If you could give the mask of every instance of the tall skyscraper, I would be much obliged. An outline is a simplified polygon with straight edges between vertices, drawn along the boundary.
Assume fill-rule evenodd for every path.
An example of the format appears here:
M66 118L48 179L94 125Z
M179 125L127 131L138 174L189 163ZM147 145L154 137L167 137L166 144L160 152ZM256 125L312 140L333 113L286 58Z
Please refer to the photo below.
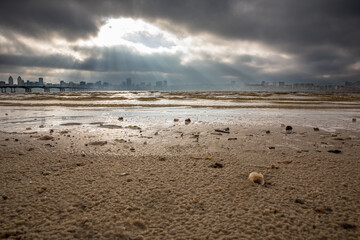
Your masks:
M24 81L22 79L20 75L17 79L17 82L19 86L23 85Z
M44 85L43 78L39 78L39 86L43 86Z
M9 85L13 85L14 84L12 76L11 75L8 79L8 81Z

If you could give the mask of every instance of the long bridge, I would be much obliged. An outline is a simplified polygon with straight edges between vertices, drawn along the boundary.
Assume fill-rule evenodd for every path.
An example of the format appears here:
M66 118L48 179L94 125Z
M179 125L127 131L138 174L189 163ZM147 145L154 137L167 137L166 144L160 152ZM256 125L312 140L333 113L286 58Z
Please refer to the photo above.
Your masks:
M50 92L50 89L59 89L60 92L65 92L66 88L67 89L70 91L83 91L92 89L94 89L89 87L83 86L45 86L47 85L39 86L33 86L5 85L0 85L1 93L6 93L9 88L11 93L15 93L16 91L16 89L25 89L25 92L32 92L32 89L36 88L40 88L44 89L44 92Z

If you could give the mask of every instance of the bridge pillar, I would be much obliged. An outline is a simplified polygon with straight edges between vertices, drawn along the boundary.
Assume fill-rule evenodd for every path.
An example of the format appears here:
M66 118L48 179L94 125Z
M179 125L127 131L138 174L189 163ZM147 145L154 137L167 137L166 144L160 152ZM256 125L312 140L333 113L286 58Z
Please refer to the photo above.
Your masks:
M60 92L65 92L65 88L60 88Z
M50 92L50 88L44 88L44 92Z
M25 92L31 92L31 88L25 88Z
M10 88L10 92L13 93L17 92L16 91L16 89L14 88Z

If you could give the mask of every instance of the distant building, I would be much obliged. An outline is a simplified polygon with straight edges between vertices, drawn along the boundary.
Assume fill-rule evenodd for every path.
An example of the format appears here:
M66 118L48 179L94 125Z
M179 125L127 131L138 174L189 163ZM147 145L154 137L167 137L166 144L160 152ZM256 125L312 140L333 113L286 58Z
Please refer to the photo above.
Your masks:
M17 79L17 84L20 86L26 85L24 83L24 79L23 81L20 75Z
M39 78L38 86L39 84L39 86L43 86L44 85L43 78Z
M85 86L86 84L86 82L85 81L81 81L80 84L80 86Z
M8 79L8 84L10 85L14 85L13 79L11 75Z
M279 82L279 87L284 87L285 86L285 82Z
M6 85L5 81L0 81L0 86L2 86Z
M127 78L126 81L126 86L127 88L131 88L132 86L132 82L131 78Z
M157 81L155 86L157 87L155 88L162 88L163 84L163 82L161 81Z
M166 88L167 86L167 80L164 80L163 83L163 87Z

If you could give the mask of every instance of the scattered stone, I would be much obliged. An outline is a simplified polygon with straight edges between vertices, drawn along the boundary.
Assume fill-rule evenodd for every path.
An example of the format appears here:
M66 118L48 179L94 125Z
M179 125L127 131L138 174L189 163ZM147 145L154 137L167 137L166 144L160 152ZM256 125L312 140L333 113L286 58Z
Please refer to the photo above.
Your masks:
M47 188L46 187L42 187L37 190L39 194L44 193L42 192L46 191Z
M54 146L50 144L46 144L43 146L50 147L54 147Z
M271 165L271 169L279 169L279 166L277 166L273 164Z
M32 148L30 148L26 151L33 151L35 149L31 147Z
M160 133L156 132L155 133L154 135L158 135Z
M62 126L76 126L81 125L83 124L79 123L73 122L75 123L67 123L59 124Z
M125 128L129 128L135 130L141 130L141 128L135 125L130 125Z
M96 142L92 142L88 143L88 145L97 146L102 146L107 144L107 141L94 141Z
M159 157L158 160L161 161L166 161L166 158L164 157Z
M135 152L135 148L133 147L131 147L130 150L131 152Z
M326 207L317 207L313 208L314 211L318 213L328 213L333 211L330 207L324 206Z
M67 136L67 137L71 137L69 133Z
M210 167L215 168L223 168L223 164L219 163L215 163L215 164L210 165Z
M29 127L27 128L25 129L27 130L31 130L31 128Z
M356 122L358 120L356 118L352 118L352 122Z
M45 176L50 175L50 172L46 171L42 171L41 174Z
M6 116L8 116L8 113L5 113Z
M9 198L5 195L2 196L3 200L7 200Z
M9 138L6 138L5 141L9 141Z
M295 203L301 204L305 204L305 200L297 198L296 200L295 198Z
M230 134L230 129L228 128L224 128L226 129L215 129L215 132L225 133Z
M53 138L53 136L52 136L47 135L43 136L37 139L40 140L52 140Z
M13 141L17 142L20 140L16 139Z
M84 151L82 151L81 155L82 157L86 157L86 155Z
M187 125L191 123L191 119L189 118L187 119L185 119L185 124Z
M118 175L122 177L123 176L127 176L131 174L128 173L122 173Z
M286 130L287 133L291 133L293 129L292 126L286 126L285 130Z
M274 148L276 147L273 146L269 147L269 149L276 149Z
M356 229L357 228L356 225L347 223L341 223L340 226L345 229Z
M337 137L337 134L333 133L332 132L331 137Z
M337 137L333 139L339 141L344 141L345 139Z
M316 127L312 129L315 131L319 131L319 128Z
M44 128L45 126L44 125L40 125L39 128Z
M237 140L237 138L235 137L233 138L228 138L228 140Z
M175 117L174 122L179 122L179 120L180 119L176 118Z
M123 121L125 119L123 117L119 117L118 120L119 121Z
M109 124L111 125L102 125L98 126L101 128L112 129L122 129L123 127L119 125L115 125Z
M54 131L53 129L52 129L51 128L49 132L50 134L55 132Z
M265 181L264 180L264 176L260 173L255 172L251 172L249 175L249 180L254 183L261 184L259 185L264 185Z
M77 168L78 167L83 166L85 166L85 163L76 163Z
M126 140L122 139L115 139L114 141L121 143L126 142L128 142Z
M329 154L330 153L340 154L341 152L341 150L328 150Z
M271 133L269 129L268 131L267 129L266 134L270 134Z

